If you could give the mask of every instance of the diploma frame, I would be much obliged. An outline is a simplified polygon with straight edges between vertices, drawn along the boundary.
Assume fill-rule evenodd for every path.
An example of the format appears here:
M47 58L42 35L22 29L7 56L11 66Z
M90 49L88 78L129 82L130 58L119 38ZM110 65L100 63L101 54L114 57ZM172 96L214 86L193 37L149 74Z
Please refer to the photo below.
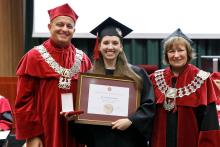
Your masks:
M132 115L137 109L140 105L140 94L137 89L137 87L132 79L125 77L111 76L107 75L103 75L88 73L81 73L81 71L78 75L77 94L76 100L75 111L84 111L84 114L77 115L77 116L74 122L77 123L87 124L100 125L111 126L111 123L119 119L126 118L128 117L122 116L107 115L95 114L87 113L88 107L89 92L89 88L90 84L96 84L100 85L111 86L124 87L129 88L129 95L128 112L128 116Z

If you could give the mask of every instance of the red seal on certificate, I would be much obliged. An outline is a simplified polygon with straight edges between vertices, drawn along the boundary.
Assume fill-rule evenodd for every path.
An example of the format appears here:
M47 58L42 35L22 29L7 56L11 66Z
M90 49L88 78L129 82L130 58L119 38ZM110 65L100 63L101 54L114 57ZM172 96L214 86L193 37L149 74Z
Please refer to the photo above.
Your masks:
M110 87L108 87L108 91L111 91L113 89Z

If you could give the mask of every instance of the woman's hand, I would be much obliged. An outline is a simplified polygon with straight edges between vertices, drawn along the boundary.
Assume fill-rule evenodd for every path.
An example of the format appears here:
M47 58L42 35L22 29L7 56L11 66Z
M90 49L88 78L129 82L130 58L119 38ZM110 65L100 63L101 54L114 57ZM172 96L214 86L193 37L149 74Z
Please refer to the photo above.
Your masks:
M30 138L27 139L27 147L43 147L42 141L41 140L37 135L36 137Z
M111 125L113 125L112 129L116 129L115 128L119 130L123 130L122 131L127 129L131 124L130 120L127 118L125 119L120 119L112 123Z
M69 112L65 112L64 114L64 112L60 112L60 115L62 115L69 121L71 121L75 119L76 117L76 115L69 115Z

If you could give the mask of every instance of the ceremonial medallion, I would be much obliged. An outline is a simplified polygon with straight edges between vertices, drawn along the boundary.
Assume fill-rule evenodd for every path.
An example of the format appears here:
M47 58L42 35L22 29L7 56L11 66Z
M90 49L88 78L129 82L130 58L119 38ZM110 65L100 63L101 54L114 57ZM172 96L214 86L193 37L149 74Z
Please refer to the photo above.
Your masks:
M170 99L169 98L168 103L166 99L167 99L165 96L165 100L163 102L163 106L165 109L166 110L171 111L175 106L175 102L176 98L175 97L172 103L170 103Z

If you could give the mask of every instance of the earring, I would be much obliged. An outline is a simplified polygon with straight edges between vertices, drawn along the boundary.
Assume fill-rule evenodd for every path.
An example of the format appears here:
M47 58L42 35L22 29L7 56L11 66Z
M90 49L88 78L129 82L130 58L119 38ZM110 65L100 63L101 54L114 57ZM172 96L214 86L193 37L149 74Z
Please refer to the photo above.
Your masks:
M101 51L100 47L99 50L100 51Z
M121 47L119 52L122 53L122 49Z

